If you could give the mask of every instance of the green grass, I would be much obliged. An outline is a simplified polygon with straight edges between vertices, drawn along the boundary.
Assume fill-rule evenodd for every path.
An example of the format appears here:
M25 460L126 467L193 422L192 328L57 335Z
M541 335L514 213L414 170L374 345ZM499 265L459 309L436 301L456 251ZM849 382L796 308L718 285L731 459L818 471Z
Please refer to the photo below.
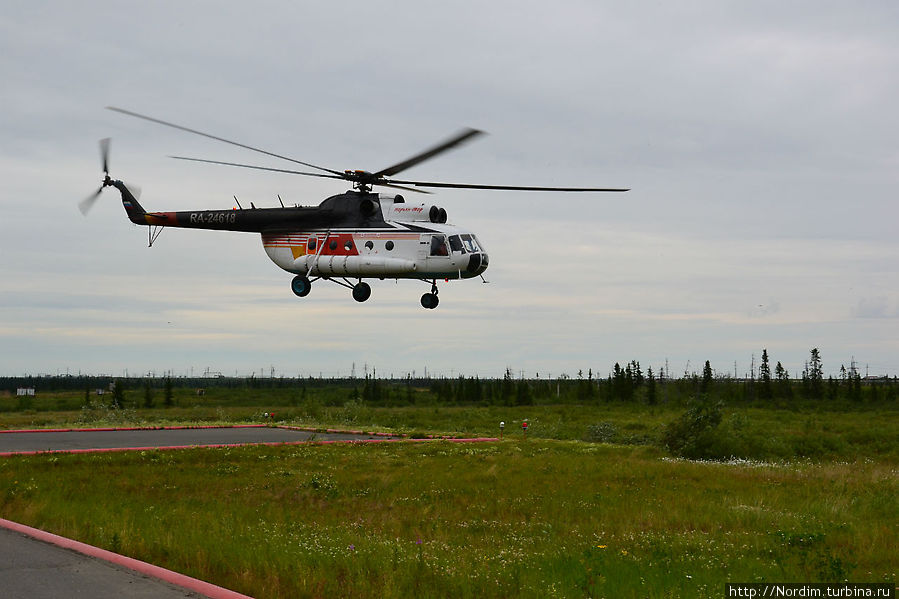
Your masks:
M890 403L847 407L810 402L763 408L744 403L725 407L714 439L718 453L742 458L723 463L674 460L659 446L665 426L682 416L685 406L623 404L503 406L374 406L344 397L348 391L321 397L258 393L248 405L238 405L248 392L220 390L204 397L176 389L176 407L109 409L97 402L78 410L84 393L62 393L36 398L30 410L0 410L0 428L262 423L264 412L274 411L279 422L298 425L470 436L498 436L500 420L507 422L504 443L409 442L377 445L314 445L140 452L121 454L19 456L0 460L0 516L120 552L258 597L688 597L721 597L725 581L893 581L899 568L899 410ZM528 441L522 439L521 421L529 421Z
M657 448L521 439L497 443L408 442L376 445L320 445L82 455L24 456L0 460L0 511L8 518L159 564L258 597L582 597L720 597L726 581L896 581L899 487L895 465L877 461L777 464L746 462L730 464L685 462L664 457Z
M220 405L219 400L186 395L180 398L177 407L147 409L131 407L114 411L95 401L89 407L76 410L52 411L49 407L68 398L63 395L37 399L38 410L0 412L0 429L82 426L158 426L188 424L262 423L264 412L274 411L277 422L304 426L350 428L408 433L412 435L439 434L458 436L499 436L499 421L506 422L505 435L512 439L522 437L521 421L529 420L528 437L538 439L601 441L629 445L660 445L664 427L685 412L682 405L649 406L619 403L584 405L569 404L521 406L413 406L379 407L348 399L331 407L314 398L294 405L265 404L248 406ZM854 460L872 458L899 461L899 407L889 404L840 410L819 402L793 405L788 409L739 405L723 407L723 419L717 434L719 456L771 460L806 458L818 460Z

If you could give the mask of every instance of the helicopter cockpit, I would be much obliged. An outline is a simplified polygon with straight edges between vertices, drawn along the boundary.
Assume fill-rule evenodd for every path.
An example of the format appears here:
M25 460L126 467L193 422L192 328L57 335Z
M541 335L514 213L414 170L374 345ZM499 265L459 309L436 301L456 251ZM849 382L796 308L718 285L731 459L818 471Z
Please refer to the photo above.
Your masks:
M474 234L430 234L429 249L429 263L434 267L445 262L447 266L458 272L461 278L469 278L478 276L486 270L489 261L486 253L481 246Z

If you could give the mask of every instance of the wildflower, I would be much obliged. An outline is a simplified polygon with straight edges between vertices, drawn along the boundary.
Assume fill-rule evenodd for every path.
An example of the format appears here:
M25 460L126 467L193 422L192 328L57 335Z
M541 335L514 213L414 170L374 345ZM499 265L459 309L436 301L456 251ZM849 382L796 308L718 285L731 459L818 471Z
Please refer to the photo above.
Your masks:
M628 551L626 550L621 550L621 555L626 556L628 555Z
M349 546L349 550L352 551L356 550L355 549L355 545L354 544L350 544Z
M595 546L598 548L603 549L607 548L607 545L602 544Z

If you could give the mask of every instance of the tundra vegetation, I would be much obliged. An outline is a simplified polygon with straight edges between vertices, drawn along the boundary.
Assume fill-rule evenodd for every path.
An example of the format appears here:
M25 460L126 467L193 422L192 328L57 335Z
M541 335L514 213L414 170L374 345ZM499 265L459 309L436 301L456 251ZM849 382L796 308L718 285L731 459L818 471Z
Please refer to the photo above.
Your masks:
M0 379L0 390L29 385L37 389L35 398L0 397L0 427L238 423L271 421L308 426L401 431L416 439L428 434L499 437L499 421L506 422L503 442L469 443L438 441L150 451L110 454L47 454L0 459L0 516L177 570L256 597L399 596L520 597L720 597L726 582L782 581L895 582L899 564L899 406L896 379L864 380L851 370L842 378L824 380L813 357L802 378L778 377L776 368L746 380L717 375L710 369L677 378L654 375L632 362L597 381L590 371L571 378L539 379L424 379L137 379L121 380L120 397L95 394L112 381L98 378Z

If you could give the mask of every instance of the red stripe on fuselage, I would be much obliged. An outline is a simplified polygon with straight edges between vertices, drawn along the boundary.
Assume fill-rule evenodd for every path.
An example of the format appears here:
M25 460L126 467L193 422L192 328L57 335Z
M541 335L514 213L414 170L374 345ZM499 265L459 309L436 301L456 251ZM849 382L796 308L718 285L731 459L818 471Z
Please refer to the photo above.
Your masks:
M148 225L169 226L173 226L177 225L177 218L175 212L158 212L154 213L148 213L144 215Z

